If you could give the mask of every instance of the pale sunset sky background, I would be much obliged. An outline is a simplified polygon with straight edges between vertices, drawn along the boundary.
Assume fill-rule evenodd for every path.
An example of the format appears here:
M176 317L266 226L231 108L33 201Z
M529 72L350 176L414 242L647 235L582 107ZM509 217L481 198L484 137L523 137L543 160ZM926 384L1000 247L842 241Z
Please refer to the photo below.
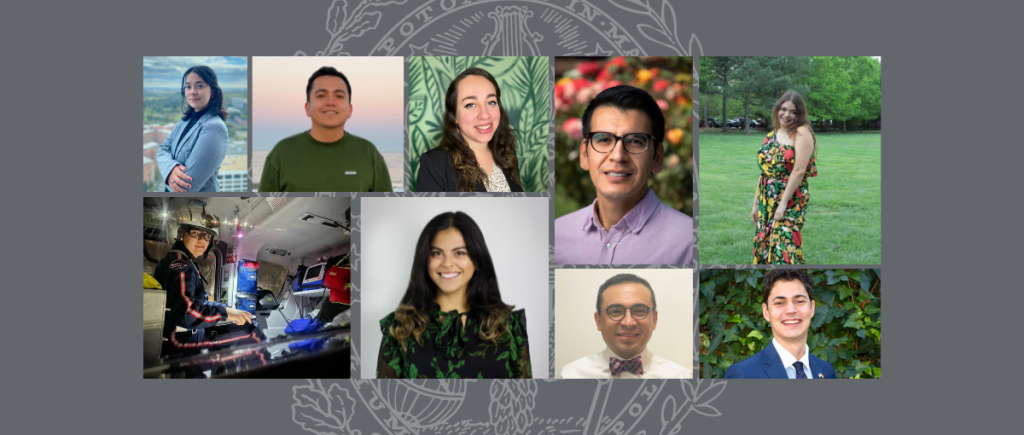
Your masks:
M253 56L252 61L252 144L254 151L269 151L282 139L310 129L311 122L304 109L306 98L304 94L310 76L322 66L332 66L346 76L351 86L352 115L345 125L345 130L372 142L380 152L403 152L404 110L403 57L259 57Z

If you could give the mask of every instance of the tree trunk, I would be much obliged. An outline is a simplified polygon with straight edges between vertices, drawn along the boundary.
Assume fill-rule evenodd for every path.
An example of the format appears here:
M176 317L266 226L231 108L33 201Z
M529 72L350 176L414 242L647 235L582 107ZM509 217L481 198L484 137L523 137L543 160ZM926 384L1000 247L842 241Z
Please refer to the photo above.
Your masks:
M724 91L724 86L722 96L723 96L722 109L722 123L721 128L723 133L727 131L726 120L726 110L727 100L726 95Z
M703 118L705 121L706 124L707 120L707 104L703 104L702 105L702 106L704 114ZM704 101L706 103L706 98L705 96Z
M847 131L847 122L845 119L843 122L843 133L846 133Z
M749 96L744 101L744 108L743 129L744 133L750 135L749 126Z

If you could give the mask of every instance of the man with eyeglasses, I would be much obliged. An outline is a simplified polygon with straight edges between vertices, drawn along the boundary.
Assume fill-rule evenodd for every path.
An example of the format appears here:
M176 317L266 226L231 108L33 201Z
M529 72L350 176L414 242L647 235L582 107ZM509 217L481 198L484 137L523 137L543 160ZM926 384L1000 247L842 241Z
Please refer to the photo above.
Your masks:
M813 299L813 289L805 272L797 269L776 269L766 272L762 284L762 306L763 316L770 326L773 337L771 344L752 356L731 365L726 371L724 378L787 379L835 379L835 372L831 364L811 354L807 342L808 334L815 311L815 303Z
M161 352L163 357L194 355L205 349L217 349L235 344L261 342L266 341L266 336L252 321L252 314L229 307L219 302L210 301L205 287L214 282L202 275L195 263L197 259L209 256L220 222L216 216L206 213L204 205L193 205L191 203L167 219L171 227L177 227L176 240L167 254L156 266L153 276L167 293L163 336L165 340Z
M593 316L607 346L602 352L565 364L557 378L566 379L679 379L692 377L692 371L654 354L646 347L657 324L658 315L654 292L647 280L632 274L619 274L604 282L599 288L597 300L597 310Z
M621 84L603 91L589 103L582 120L584 137L579 147L581 169L588 171L596 190L596 198L593 204L555 220L555 249L554 260L556 264L662 264L683 265L693 263L693 223L692 218L661 203L654 191L648 187L648 179L663 169L665 121L657 102L644 90Z

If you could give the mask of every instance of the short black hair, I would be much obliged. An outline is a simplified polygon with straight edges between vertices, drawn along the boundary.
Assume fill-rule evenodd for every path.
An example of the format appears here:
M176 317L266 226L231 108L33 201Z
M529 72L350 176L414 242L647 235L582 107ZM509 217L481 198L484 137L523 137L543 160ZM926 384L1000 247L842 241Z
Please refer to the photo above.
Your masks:
M652 304L652 309L656 309L656 300L654 291L648 281L634 274L618 274L607 280L600 286L597 298L596 310L600 312L601 308L603 292L608 288L615 285L626 283L634 283L643 285L650 291Z
M646 91L632 86L620 85L605 90L598 94L588 105L582 118L583 132L584 137L588 136L591 131L591 120L593 113L598 107L607 106L615 107L621 110L638 110L646 114L651 124L651 133L654 137L655 144L658 145L662 143L665 133L665 118L655 99Z
M315 79L322 76L335 76L341 78L344 82L346 84L349 102L351 103L351 87L345 75L343 74L333 67L325 66L317 70L309 79L306 90L306 98L308 103L310 99L310 93Z
M809 281L809 278L803 270L797 269L773 269L765 273L762 284L762 303L767 304L771 290L776 282L799 281L803 284L809 299L813 300L813 289Z

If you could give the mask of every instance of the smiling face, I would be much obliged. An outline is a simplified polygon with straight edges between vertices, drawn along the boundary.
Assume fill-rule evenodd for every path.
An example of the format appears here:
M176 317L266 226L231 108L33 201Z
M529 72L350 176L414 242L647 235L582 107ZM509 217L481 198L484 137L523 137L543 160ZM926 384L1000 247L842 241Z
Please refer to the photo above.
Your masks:
M436 285L440 291L448 294L465 293L468 284L476 269L470 257L462 234L456 228L450 228L437 232L432 240L429 255L428 270L431 279Z
M205 240L200 237L193 237L192 232L200 233L204 233L200 230L193 230L185 231L182 240L186 248L193 256L199 258L205 253L210 241Z
M349 89L341 77L325 75L316 78L313 82L308 101L305 106L306 113L311 119L314 128L332 129L343 128L352 113L352 106L349 99Z
M589 171L599 199L621 201L635 205L646 193L648 180L652 173L661 172L663 146L659 143L651 143L641 155L628 153L620 140L609 153L600 153L589 147L586 138L580 144L580 164L582 169ZM591 132L603 132L621 136L631 133L652 133L650 120L642 111L633 109L624 110L611 106L601 106L594 110L591 120Z
M200 111L208 106L211 96L211 89L208 84L204 81L200 75L194 72L190 72L185 79L185 83L183 88L184 92L184 96L188 105L195 111Z
M500 120L500 110L495 87L487 78L475 75L469 75L462 79L458 84L456 118L456 122L464 140L472 147L486 146L493 137Z
M793 124L796 120L798 115L796 105L791 101L785 101L780 107L777 114L780 122L780 127L786 128Z
M762 304L764 318L771 326L774 337L781 342L795 344L802 344L806 343L809 328L814 315L815 303L809 296L801 280L790 280L788 281L776 281L772 287L767 302Z
M642 320L635 319L629 309L635 305L653 306L650 290L642 284L628 282L608 287L601 295L601 310L595 313L595 320L598 330L602 333L604 341L611 350L622 359L629 359L641 353L646 347L656 326L658 313L654 309ZM606 313L607 308L613 305L619 305L626 308L624 317L618 320L612 320Z

